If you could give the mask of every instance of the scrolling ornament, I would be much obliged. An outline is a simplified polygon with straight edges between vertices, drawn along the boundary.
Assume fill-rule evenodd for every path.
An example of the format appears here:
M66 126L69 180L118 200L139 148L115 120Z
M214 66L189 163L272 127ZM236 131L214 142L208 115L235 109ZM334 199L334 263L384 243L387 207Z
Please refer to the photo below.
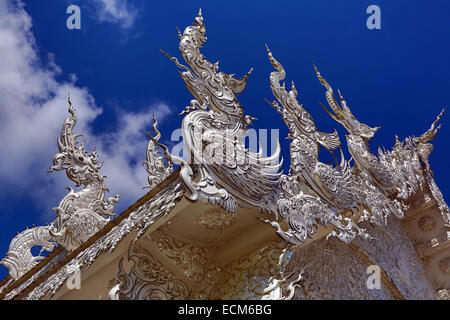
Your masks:
M99 173L102 163L98 163L98 157L96 151L90 154L85 151L83 143L79 144L77 139L81 135L73 135L72 130L78 120L69 97L69 112L72 118L67 118L62 126L61 135L58 139L58 146L59 152L53 157L53 164L48 172L64 170L68 178L75 183L77 187L84 186L79 192L68 187L69 192L54 209L57 218L48 226L41 226L26 230L16 236L11 242L8 253L1 263L8 268L12 278L17 279L28 271L43 258L40 254L44 251L52 251L57 244L61 245L69 251L74 250L98 231L110 221L109 217L113 216L114 204L119 201L119 194L104 201L107 190L104 184L105 177ZM42 249L38 256L33 256L30 249L39 245Z

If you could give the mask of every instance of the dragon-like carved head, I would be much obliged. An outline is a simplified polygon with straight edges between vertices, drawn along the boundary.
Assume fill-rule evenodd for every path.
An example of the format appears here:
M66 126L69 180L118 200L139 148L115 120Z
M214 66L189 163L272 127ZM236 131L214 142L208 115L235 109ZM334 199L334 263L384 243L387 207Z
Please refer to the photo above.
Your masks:
M424 144L435 139L438 131L441 127L440 123L436 128L436 126L440 120L445 110L446 109L443 109L432 124L429 130L428 129L425 133L418 137L413 137L413 141L416 145L421 143Z
M69 108L68 110L71 115L71 118L67 118L64 123L61 132L61 136L59 137L57 142L59 151L53 158L53 164L48 171L48 172L65 170L68 178L76 183L76 186L85 185L94 180L103 180L104 177L98 172L103 163L98 163L98 156L95 150L90 154L84 149L84 143L79 144L78 140L76 139L83 135L73 135L72 131L77 121L75 110L71 102L70 97L68 97Z
M266 46L269 60L276 71L271 72L270 77L270 84L272 92L279 103L275 101L272 103L266 100L273 107L282 115L284 120L290 131L290 135L288 137L293 139L298 136L303 135L312 141L321 145L331 152L340 147L340 142L338 134L336 130L332 133L325 133L318 130L311 115L306 110L298 100L298 92L293 82L292 81L291 91L287 91L284 84L280 84L286 78L286 72L283 66L274 57L267 45Z
M342 95L338 89L338 93L340 98L341 107L334 96L332 87L329 84L321 75L315 65L313 64L316 74L321 84L327 89L326 94L326 100L332 111L331 113L322 103L321 105L324 109L332 118L338 122L343 125L348 132L353 135L359 136L365 139L370 140L374 135L381 127L370 127L365 124L359 122L352 113Z

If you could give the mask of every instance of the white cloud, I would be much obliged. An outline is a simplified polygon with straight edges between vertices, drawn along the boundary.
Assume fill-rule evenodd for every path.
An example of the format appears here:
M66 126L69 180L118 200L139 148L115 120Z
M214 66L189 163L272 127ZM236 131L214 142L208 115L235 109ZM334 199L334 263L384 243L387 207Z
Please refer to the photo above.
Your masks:
M147 141L143 131L151 126L153 112L157 113L158 120L161 120L171 112L168 106L162 103L150 106L144 112L132 113L119 110L118 124L115 132L93 135L92 123L103 111L97 104L88 89L79 87L75 84L76 76L69 82L58 82L55 76L62 71L52 62L44 67L39 59L34 37L31 31L32 23L30 16L25 12L22 5L0 0L0 78L0 146L2 155L0 159L0 189L3 197L19 195L32 198L42 210L40 217L45 220L52 221L55 216L51 208L55 207L65 194L64 187L73 185L62 172L45 175L57 150L56 139L60 132L63 121L68 115L67 95L70 91L71 100L77 110L78 122L73 132L83 134L90 152L95 144L99 155L99 160L104 162L102 173L107 176L106 183L112 194L122 194L121 200L116 208L120 210L128 206L144 193L142 188L146 183L146 173L142 165L145 158L145 149Z
M92 0L99 6L100 10L98 13L98 17L100 21L104 21L114 23L119 23L123 29L127 29L133 26L138 12L137 8L132 5L126 0Z

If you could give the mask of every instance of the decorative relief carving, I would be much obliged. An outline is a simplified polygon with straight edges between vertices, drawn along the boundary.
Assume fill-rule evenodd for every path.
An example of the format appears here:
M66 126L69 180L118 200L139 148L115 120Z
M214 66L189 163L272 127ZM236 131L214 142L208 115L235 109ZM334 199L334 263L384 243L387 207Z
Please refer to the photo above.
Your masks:
M122 265L122 259L119 264L119 270L118 277L120 282L120 286L117 294L120 300L172 300L189 299L191 291L187 285L178 279L147 251L137 243L130 252L128 259L134 263L129 273L125 272Z
M432 231L436 226L436 221L432 216L426 215L422 217L421 217L419 221L418 222L419 227L422 231L427 232Z
M160 237L152 237L153 240L162 253L174 263L186 276L194 281L199 282L204 281L204 273L208 266L208 260L207 249L203 247L198 247L191 244L180 241L166 235L160 235Z
M41 268L36 272L33 274L24 282L19 286L7 293L2 299L4 300L8 300L13 298L18 294L19 294L35 281L37 280L49 270L59 263L64 257L67 253L67 250L62 250L62 251L48 263Z
M392 220L387 226L383 227L374 226L367 224L368 231L377 241L362 241L356 238L353 243L362 251L366 253L368 257L383 269L391 279L403 296L407 299L415 300L428 299L433 299L435 295L435 290L432 283L425 276L425 270L424 265L417 253L408 236L398 220Z
M56 292L74 272L90 266L101 253L113 251L124 237L134 230L139 231L134 239L134 243L138 241L141 237L154 222L158 218L169 214L175 205L180 199L184 193L184 189L180 182L175 181L154 197L131 213L128 217L122 220L118 225L114 227L106 234L97 240L90 246L81 252L72 260L62 267L45 281L29 292L24 299L36 300L46 296L52 297ZM15 292L10 295L11 298L26 288L26 286L21 286Z
M154 242L164 256L170 260L184 275L198 284L200 288L193 291L190 297L192 299L208 299L214 291L221 275L223 268L219 262L210 260L208 253L209 247L205 247L199 246L176 239L166 234L167 230L163 226L151 236L152 241Z
M233 212L228 212L221 208L210 208L201 213L198 219L198 223L202 228L220 231L230 226L235 222L237 218L237 214Z
M293 297L295 288L302 279L300 274L294 281L287 281L284 274L284 270L289 261L291 255L283 242L271 243L261 249L251 253L224 267L219 262L208 259L208 248L200 247L174 239L166 234L162 234L158 231L151 238L160 250L176 267L190 279L196 282L200 287L189 293L189 299L289 299ZM119 295L123 298L145 299L154 289L154 284L157 279L163 288L166 284L166 278L160 279L161 275L172 279L177 285L182 279L173 280L176 276L166 271L144 277L141 270L151 264L153 270L167 270L161 264L153 261L149 252L145 252L145 259L152 261L144 264L139 261L143 256L134 254L136 249L132 248L129 254L134 262L134 266L130 272L125 272L121 263L119 275L121 282ZM179 298L177 290L175 297L170 294L163 298ZM140 253L143 249L138 249Z
M53 161L53 165L48 172L65 170L68 178L76 183L77 187L82 185L85 187L80 191L76 192L69 187L69 194L62 199L58 207L54 208L57 217L50 227L50 233L56 241L65 247L69 251L73 250L102 228L109 220L107 217L113 216L114 204L119 201L119 195L108 198L106 202L103 201L108 190L103 183L105 178L99 171L103 163L98 163L98 157L95 150L89 155L84 149L84 144L79 145L77 139L81 135L73 135L72 131L77 121L75 111L69 97L69 111L71 118L66 119L63 125L60 138L58 140L59 153L54 156Z
M281 192L278 202L278 209L280 217L288 221L289 227L287 231L282 230L277 221L265 221L274 227L282 238L295 245L300 244L313 235L318 222L325 225L332 224L338 232L334 231L330 235L349 243L357 234L369 240L369 235L349 218L343 218L336 209L343 209L358 210L363 201L369 199L364 193L366 183L360 183L363 189L359 188L353 176L351 168L344 158L341 149L341 161L339 167L333 167L318 161L318 153L321 145L331 152L341 146L337 132L330 134L318 131L311 116L297 100L298 93L293 83L291 92L287 92L284 86L280 84L285 78L286 74L284 68L273 56L267 47L269 59L272 65L278 71L273 71L270 76L270 83L272 91L279 103L275 101L270 104L282 115L290 133L288 137L293 140L290 145L291 157L291 175L281 177L279 185ZM375 212L379 215L384 212Z
M113 251L121 240L133 230L137 231L128 258L134 263L130 272L126 272L121 261L118 275L121 283L110 291L110 299L292 299L391 299L395 290L408 299L428 299L435 296L434 288L424 276L425 270L403 229L393 220L387 223L388 216L402 218L421 190L426 200L429 192L440 208L445 222L449 223L449 210L434 180L428 159L433 147L431 143L440 127L441 112L428 131L418 137L409 137L402 141L396 136L392 151L379 150L376 156L369 151L369 142L380 127L373 128L357 121L340 92L338 104L331 87L314 66L319 81L326 89L325 96L331 111L323 106L327 113L348 131L346 142L355 165L345 159L337 131L325 133L318 130L311 116L298 101L298 92L293 83L289 93L281 82L286 78L286 71L267 48L269 59L275 70L270 75L270 85L276 100L270 104L281 114L290 132L290 173L286 176L278 172L281 166L278 160L280 148L270 157L262 158L262 152L253 153L246 149L242 137L255 118L246 115L236 96L244 90L250 73L239 79L218 70L218 63L212 64L199 52L206 39L201 10L192 25L179 34L181 55L189 66L181 65L177 59L166 54L182 71L181 75L188 89L195 98L183 112L182 131L186 149L191 158L187 161L170 154L168 148L161 143L156 118L153 127L155 136L150 135L144 165L149 176L147 188L153 188L173 172L173 164L180 166L180 178L133 212L74 258L25 295L26 300L52 296L74 272L91 265L100 254ZM31 255L31 247L38 245L49 252L57 242L71 252L102 228L109 220L119 196L104 200L107 191L96 153L88 154L72 132L77 120L69 98L70 118L65 121L58 143L59 150L49 171L65 171L70 180L83 187L81 191L70 190L55 209L57 217L50 226L26 230L12 240L8 254L1 262L9 268L12 279L17 279L35 265L43 257ZM162 233L153 239L162 253L190 279L202 288L194 292L137 242L158 217L167 215L183 195L194 201L200 199L219 206L202 213L197 223L204 228L220 231L237 221L236 206L250 205L272 214L276 221L262 220L274 227L284 242L272 243L225 266L210 260L207 248L183 242ZM366 286L366 261L351 248L356 248L385 271L395 288L369 291ZM314 235L320 223L334 229L327 237L291 251L290 244L299 245ZM62 257L58 258L6 295L6 299L14 298ZM337 161L335 167L319 161L319 147L325 147ZM437 225L434 217L426 215L417 223L423 231L430 231ZM448 276L450 257L439 261L440 271ZM416 248L422 258L425 251L437 246L432 243ZM280 219L287 221L288 229L282 230ZM333 152L339 148L341 159L339 163ZM448 293L438 293L445 298ZM353 241L352 247L345 245Z
M394 299L389 291L383 286L378 290L369 290L366 284L367 276L367 265L357 256L353 252L347 245L331 237L329 240L322 239L293 251L293 256L291 262L286 268L286 273L293 273L294 278L302 269L303 275L303 280L299 285L295 292L293 299L306 300L354 299L358 300L375 299Z
M289 282L286 280L285 269L289 262L292 254L283 242L272 242L260 250L250 253L226 266L221 274L221 277L210 299L249 299L253 300L268 299L292 299L295 289L302 280L301 272L296 279Z
M442 213L448 216L449 209L444 200L442 194L436 185L429 164L428 158L433 149L433 145L428 142L434 139L441 125L436 126L440 120L444 111L440 113L427 131L419 137L411 136L401 142L395 135L395 144L392 151L382 151L379 147L378 158L370 152L369 147L370 140L380 127L372 128L359 122L352 113L343 97L339 91L341 107L333 96L333 89L314 66L318 79L326 89L326 98L332 112L322 106L333 119L342 124L349 134L346 136L348 149L354 160L358 169L368 174L369 183L375 185L386 197L397 197L391 201L384 199L383 207L388 205L388 209L401 218L407 207L404 203L415 195L418 190L422 190L426 182Z
M380 266L391 280L386 282L392 282L395 287L382 286L381 290L368 290L366 286L367 275L366 271L367 263L354 253L349 246L332 238L317 240L310 244L299 248L293 251L293 257L285 272L297 274L302 270L304 279L300 284L293 299L388 299L397 298L397 292L401 292L399 298L416 299L434 299L434 287L424 275L425 271L422 263L404 230L399 226L397 221L393 220L385 227L380 227L365 223L367 231L373 236L374 240L370 241L360 238L355 238L352 244L369 257L371 262Z
M443 259L439 262L439 268L442 273L450 276L450 257L447 257Z

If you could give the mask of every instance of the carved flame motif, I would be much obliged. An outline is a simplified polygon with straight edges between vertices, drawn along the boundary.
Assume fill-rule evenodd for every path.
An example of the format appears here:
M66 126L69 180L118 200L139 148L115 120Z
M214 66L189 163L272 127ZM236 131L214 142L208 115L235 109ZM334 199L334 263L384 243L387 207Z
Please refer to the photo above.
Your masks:
M146 156L146 160L143 164L148 174L148 179L149 185L145 186L144 188L154 189L153 188L167 178L173 171L173 165L171 161L166 164L164 160L163 150L162 152L155 143L154 140L159 141L161 134L157 128L157 121L155 115L153 115L154 124L153 125L153 130L157 136L153 137L149 133L145 133L151 138L148 143L147 147Z
M282 163L277 162L280 152L279 146L272 156L265 158L261 157L262 150L258 153L253 153L246 149L243 140L246 128L255 118L244 114L243 108L235 96L245 89L247 79L251 71L241 79L237 79L223 72L218 72L218 63L213 64L206 60L200 52L200 48L206 41L204 24L201 10L195 20L194 25L186 28L183 34L179 33L181 54L189 67L180 64L177 59L166 54L180 68L184 70L180 73L187 87L195 98L181 114L185 115L182 124L183 138L187 153L191 156L190 160L186 161L169 153L166 147L158 143L157 139L151 139L166 151L166 158L181 167L180 176L189 193L188 198L192 200L202 199L210 203L219 205L229 211L235 211L238 204L238 199L245 203L259 207L264 211L275 212L276 208L271 205L280 174L277 173ZM194 183L195 175L199 175L199 181Z
M9 275L16 280L28 271L44 257L40 256L33 256L30 249L39 245L43 251L52 251L55 245L59 244L70 251L76 248L97 232L109 221L109 217L113 215L114 206L119 200L119 196L111 197L104 201L105 195L108 190L104 185L104 176L99 173L102 164L98 162L97 153L88 154L84 149L84 144L78 144L77 138L81 135L75 135L71 132L77 121L75 111L69 98L69 112L72 117L66 119L62 128L61 135L58 139L58 145L59 153L55 155L49 172L64 170L68 178L74 182L77 187L84 186L80 191L75 191L70 187L68 193L54 210L57 218L48 226L41 226L26 230L16 236L11 242L8 253L1 263L9 269Z

